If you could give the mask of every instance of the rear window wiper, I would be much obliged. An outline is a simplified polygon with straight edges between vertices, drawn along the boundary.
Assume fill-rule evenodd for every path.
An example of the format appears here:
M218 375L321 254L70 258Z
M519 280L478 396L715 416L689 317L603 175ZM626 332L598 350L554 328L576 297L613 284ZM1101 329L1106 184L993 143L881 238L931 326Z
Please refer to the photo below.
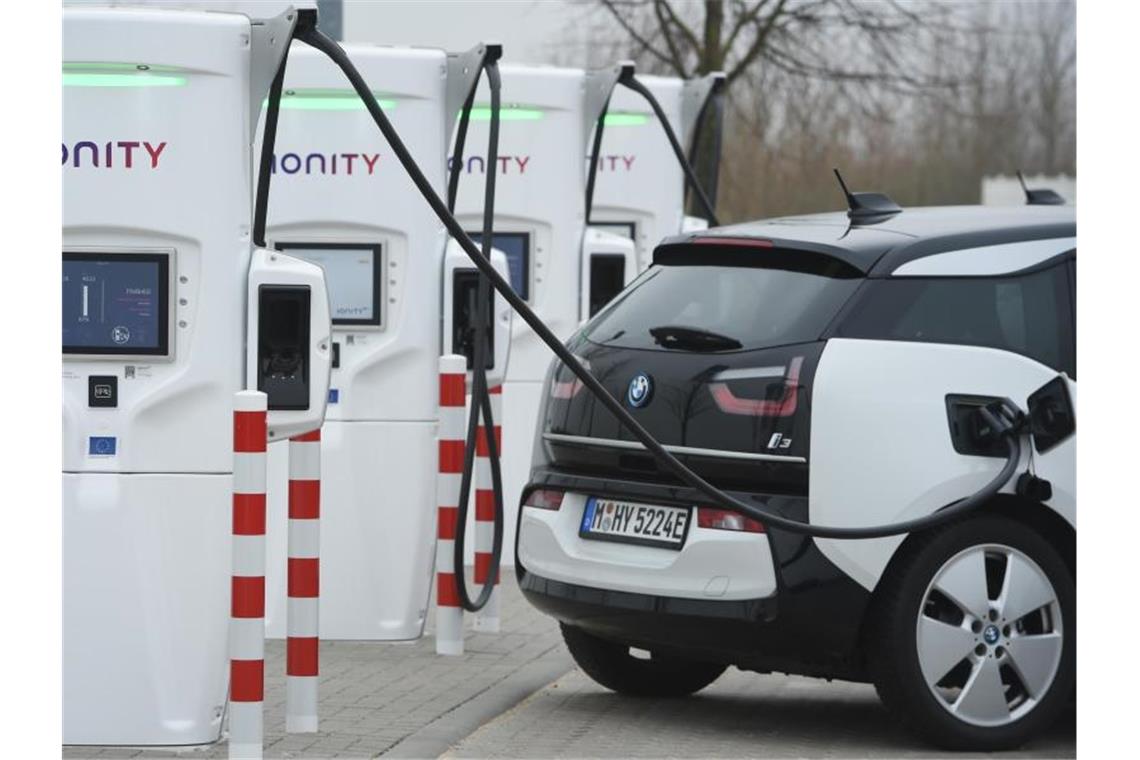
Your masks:
M663 348L694 351L715 351L741 349L743 345L734 338L710 331L692 327L666 325L650 328L649 332L653 337L655 342Z

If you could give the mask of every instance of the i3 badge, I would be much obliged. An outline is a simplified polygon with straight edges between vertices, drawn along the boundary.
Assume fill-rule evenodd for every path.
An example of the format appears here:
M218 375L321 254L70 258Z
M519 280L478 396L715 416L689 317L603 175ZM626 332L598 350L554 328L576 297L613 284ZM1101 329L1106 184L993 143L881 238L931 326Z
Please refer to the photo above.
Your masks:
M640 373L632 378L628 387L627 394L627 403L634 408L640 408L645 406L649 401L652 395L653 386L650 376L645 373Z

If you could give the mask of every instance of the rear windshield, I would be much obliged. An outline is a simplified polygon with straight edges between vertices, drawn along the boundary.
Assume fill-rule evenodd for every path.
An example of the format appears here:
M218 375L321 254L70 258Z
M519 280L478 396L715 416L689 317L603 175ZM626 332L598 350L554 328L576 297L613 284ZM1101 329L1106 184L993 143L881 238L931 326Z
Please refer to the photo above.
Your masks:
M775 267L680 264L657 264L630 285L613 304L587 325L585 337L596 344L628 348L709 352L756 349L817 340L860 282L853 271L842 267L824 267L822 271L796 271Z

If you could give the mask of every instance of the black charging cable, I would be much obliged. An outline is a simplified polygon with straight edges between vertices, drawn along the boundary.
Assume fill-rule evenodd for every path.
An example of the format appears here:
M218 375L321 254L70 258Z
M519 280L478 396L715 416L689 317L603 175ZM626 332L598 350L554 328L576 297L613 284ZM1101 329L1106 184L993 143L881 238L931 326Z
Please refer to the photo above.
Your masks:
M517 313L598 400L663 465L685 484L707 497L714 504L790 533L818 538L861 539L887 537L935 527L950 522L990 501L1009 481L1018 468L1021 455L1020 431L1016 425L1023 413L1007 398L995 407L978 410L1007 445L1007 460L997 475L977 492L932 514L898 523L868 527L821 526L790 519L739 500L709 483L666 450L606 389L576 358L517 294L484 256L436 193L389 122L366 83L339 45L310 24L297 29L296 37L324 53L345 73L408 175L434 212L476 266Z
M706 125L711 127L711 143L708 147L711 158L708 166L709 172L702 187L706 190L708 199L712 206L716 207L718 197L720 166L723 149L723 137L725 113L725 88L723 80L713 85L712 91L697 115L690 145L689 160L690 166L694 166L699 159L698 154L704 142Z
M252 236L253 246L266 247L265 237L267 222L268 201L276 136L279 118L280 102L290 46L286 43L278 69L271 84L268 100L259 166L258 178L255 196Z
M487 604L493 592L500 572L505 518L500 456L496 439L486 369L490 335L487 322L492 318L491 302L492 294L491 285L486 276L480 272L477 287L472 344L472 371L471 408L467 426L464 461L457 511L457 524L454 545L454 569L460 605L467 611L477 612ZM492 551L488 575L475 600L471 599L467 589L465 567L466 527L479 429L480 416L490 465L494 506ZM491 101L485 181L481 255L489 266L493 239L495 186L498 154L501 81L498 69L496 50L486 52L480 66L487 77ZM459 170L463 163L463 151L470 114L478 82L476 77L464 105L457 131L456 143L448 189L448 208L453 211L457 193Z
M458 508L455 548L455 569L459 600L464 609L474 612L483 608L491 597L500 571L505 517L500 455L493 432L494 423L486 374L486 359L489 336L486 326L490 315L491 286L485 275L480 274L473 339L472 406L466 437L466 450ZM480 413L483 419L491 473L495 509L490 575L474 601L467 592L464 559L466 522ZM289 46L286 45L279 67L271 84L267 105L255 199L252 235L254 245L264 248L272 166ZM501 82L496 62L502 48L486 48L480 64L480 73L487 72L492 98L488 166L495 167L497 160ZM453 165L448 189L449 209L454 208L464 144L479 78L476 76L462 110L456 142L458 158ZM483 228L483 255L489 263L494 214L495 171L487 171ZM298 40L305 31L315 32L315 17L310 12L300 12L294 34Z
M663 109L650 90L637 80L631 70L623 70L617 82L642 96L650 105L664 131L676 158L684 173L688 187L695 193L703 208L710 227L718 227L719 223L713 203L702 186ZM608 112L610 100L608 97L595 125L593 144L586 188L586 221L590 223L594 191L605 118Z

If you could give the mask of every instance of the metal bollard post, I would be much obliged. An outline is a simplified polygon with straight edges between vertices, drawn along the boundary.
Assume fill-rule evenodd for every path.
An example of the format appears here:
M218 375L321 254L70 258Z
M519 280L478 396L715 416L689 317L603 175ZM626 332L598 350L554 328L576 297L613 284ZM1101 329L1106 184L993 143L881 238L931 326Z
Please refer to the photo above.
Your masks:
M321 434L320 429L291 438L289 442L287 617L286 667L287 675L286 733L310 733L318 731L319 588Z
M494 525L494 498L489 456L489 450L485 427L481 425L478 430L475 466L475 556L474 578L476 589L486 583L489 576L492 557ZM499 585L501 573L497 573L494 579L494 589L486 605L476 615L473 626L474 630L497 634L500 630L500 594ZM493 422L493 433L497 451L501 454L502 450L501 416L502 412L502 386L494 386L489 391ZM509 549L504 545L503 553Z
M238 392L234 399L233 432L232 576L231 583L229 746L229 758L261 758L263 745L265 570L267 399L264 392L247 390Z
M437 582L436 641L436 654L459 655L463 654L463 615L457 591L454 563L454 541L457 531L464 527L457 525L458 502L465 444L466 358L453 354L440 357L439 415L437 500L438 516L436 559Z

